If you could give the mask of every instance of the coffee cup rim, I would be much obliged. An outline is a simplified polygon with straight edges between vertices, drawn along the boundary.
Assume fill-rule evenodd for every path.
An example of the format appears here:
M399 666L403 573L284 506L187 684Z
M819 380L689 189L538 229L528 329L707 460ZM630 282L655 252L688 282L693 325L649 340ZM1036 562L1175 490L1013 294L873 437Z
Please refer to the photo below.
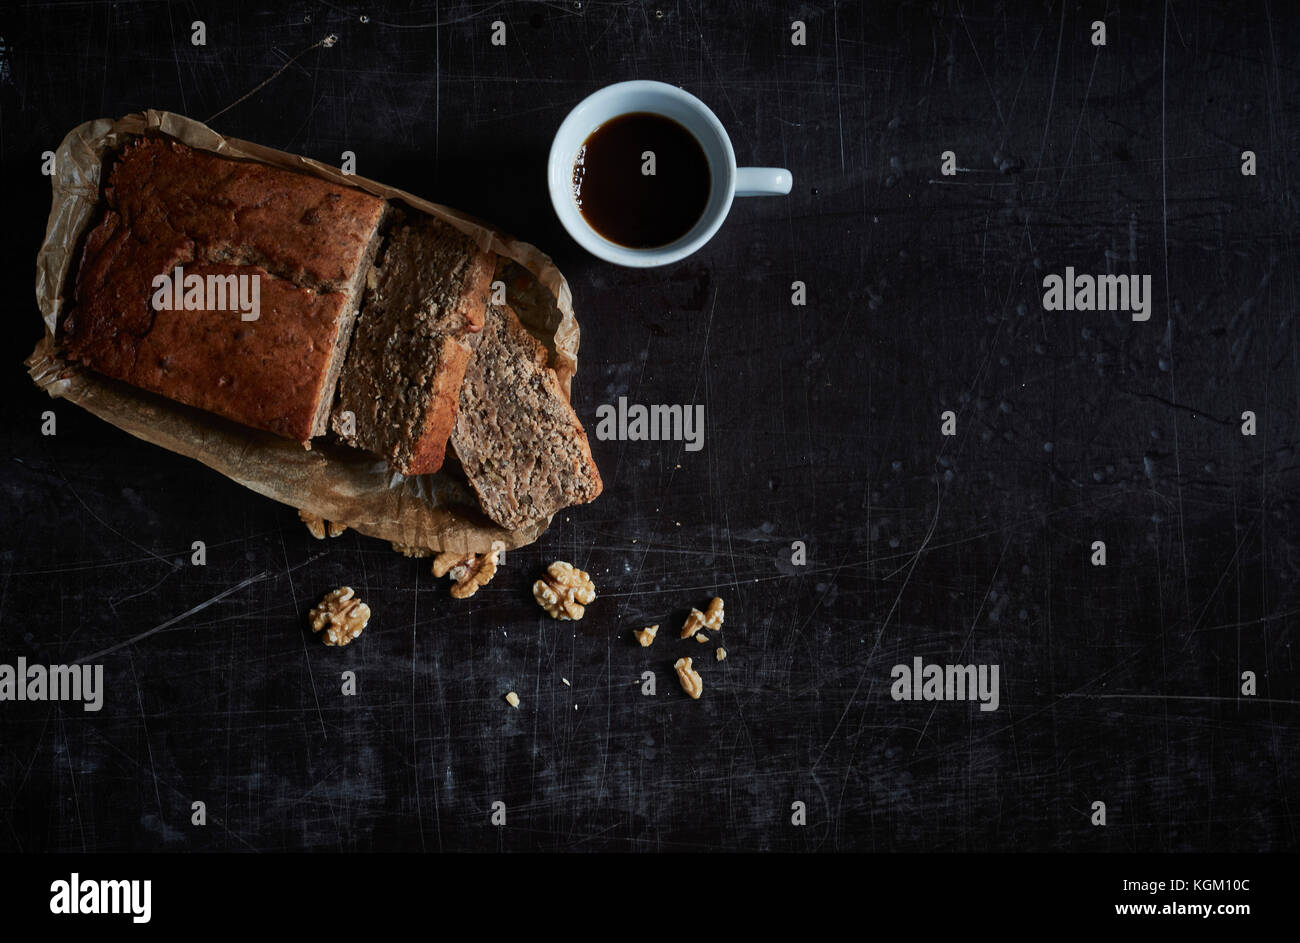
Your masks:
M603 260L627 267L655 267L673 263L694 253L716 234L729 213L735 195L736 161L732 142L721 122L709 107L697 97L676 86L650 80L634 80L608 85L588 95L567 114L554 136L547 163L548 188L553 208L569 235L590 253ZM717 167L716 153L703 141L699 141L709 164L713 187L722 187L722 201L681 238L662 247L648 248L630 248L606 239L589 224L578 209L571 192L573 160L583 141L602 124L623 114L647 112L678 120L675 116L652 107L610 105L640 93L654 93L681 103L701 118L715 135L726 163ZM700 136L692 129L686 128L698 141Z

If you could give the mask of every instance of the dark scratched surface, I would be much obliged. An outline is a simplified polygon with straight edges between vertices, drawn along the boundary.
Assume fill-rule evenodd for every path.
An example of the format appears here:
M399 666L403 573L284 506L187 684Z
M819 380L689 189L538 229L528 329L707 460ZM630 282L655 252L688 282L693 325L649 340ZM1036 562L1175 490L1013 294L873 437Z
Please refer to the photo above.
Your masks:
M1300 613L1296 191L1300 134L1299 16L1280 2L1137 4L582 3L323 4L10 3L0 14L0 120L8 337L0 491L0 662L63 663L104 652L105 707L0 702L0 849L23 850L1267 850L1295 848L1300 804L1296 631ZM20 363L42 331L31 285L50 198L39 157L80 121L151 107L184 112L226 133L330 162L353 150L358 172L481 216L549 251L569 278L584 335L573 401L591 431L599 403L704 404L704 449L688 453L679 442L592 442L606 494L561 516L471 601L455 602L423 563L355 534L314 542L289 509L35 391ZM568 109L602 84L629 78L665 79L702 97L730 130L740 162L791 168L791 196L737 201L724 230L699 254L661 270L618 270L583 254L562 231L545 196L543 167L551 136ZM890 669L914 659L1000 665L1000 707L891 700ZM1152 275L1152 315L1043 311L1041 279L1065 269ZM601 593L579 624L551 622L530 600L530 581L556 557L588 569ZM305 610L339 584L352 584L375 611L369 629L348 649L327 649L306 629ZM725 660L674 635L685 613L717 593L726 599ZM671 665L683 653L700 663L706 691L697 703L680 692ZM649 622L664 626L650 650L629 635ZM207 566L189 565L192 541L207 543ZM808 305L791 306L791 281L806 282ZM1089 564L1094 540L1106 541L1107 566ZM1241 151L1256 152L1258 175L1241 174ZM53 409L58 435L41 436L41 413ZM1241 696L1242 672L1256 672L1258 694ZM956 413L956 436L940 435L942 411ZM190 23L202 19L208 45L192 46ZM794 19L806 23L807 46L790 44ZM1091 44L1093 20L1106 21L1107 45ZM642 672L656 672L657 695L641 694ZM191 825L193 802L206 803L207 826ZM806 542L807 565L792 565L792 542ZM1240 433L1245 410L1257 414L1257 435ZM342 695L342 672L355 671L357 694ZM505 802L506 826L490 824L493 802ZM938 172L947 149L960 172Z

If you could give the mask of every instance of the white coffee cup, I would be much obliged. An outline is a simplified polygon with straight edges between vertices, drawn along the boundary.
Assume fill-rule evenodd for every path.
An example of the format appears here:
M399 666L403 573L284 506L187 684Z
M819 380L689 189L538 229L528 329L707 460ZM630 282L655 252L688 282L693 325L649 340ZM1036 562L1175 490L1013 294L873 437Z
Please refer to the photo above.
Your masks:
M785 195L792 189L792 176L788 170L776 168L737 167L732 143L717 116L698 98L674 86L654 81L629 81L608 86L587 97L572 110L559 127L550 150L547 172L551 201L565 229L585 249L603 260L630 267L652 267L673 263L695 252L717 232L728 214L735 196ZM651 248L631 248L606 239L587 222L574 199L574 161L589 136L607 121L621 115L643 112L661 115L679 123L691 133L703 149L711 175L710 195L700 219L685 235L667 245Z

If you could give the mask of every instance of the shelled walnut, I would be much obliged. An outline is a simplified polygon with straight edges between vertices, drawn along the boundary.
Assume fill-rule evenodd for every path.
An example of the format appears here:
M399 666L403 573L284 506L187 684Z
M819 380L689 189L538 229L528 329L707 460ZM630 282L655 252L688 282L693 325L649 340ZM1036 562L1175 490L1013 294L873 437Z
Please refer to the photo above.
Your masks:
M701 676L693 668L693 658L681 658L674 665L680 683L684 691L693 699L699 699L702 693L703 685Z
M332 538L339 536L347 530L347 526L339 523L328 521L307 511L300 509L298 513L300 518L315 539L324 539L327 535Z
M547 569L545 576L533 583L533 594L536 601L553 618L561 620L578 620L583 617L586 605L591 603L596 597L596 590L589 574L563 561L554 561Z
M313 632L325 631L324 642L330 646L345 646L361 634L371 616L370 607L355 597L352 587L342 587L327 594L316 607L311 610L309 617Z
M451 551L440 552L433 560L432 569L433 575L438 578L449 575L454 582L449 593L453 598L462 599L470 597L493 578L497 570L498 551L493 550L486 554L462 554Z
M427 548L390 542L393 550L405 556L413 558L425 558L433 555L435 552Z
M702 629L721 630L724 619L724 603L720 597L715 597L710 603L706 613L693 608L684 623L680 637L684 639L692 637Z
M642 647L649 647L655 639L659 626L655 624L636 631L633 633Z

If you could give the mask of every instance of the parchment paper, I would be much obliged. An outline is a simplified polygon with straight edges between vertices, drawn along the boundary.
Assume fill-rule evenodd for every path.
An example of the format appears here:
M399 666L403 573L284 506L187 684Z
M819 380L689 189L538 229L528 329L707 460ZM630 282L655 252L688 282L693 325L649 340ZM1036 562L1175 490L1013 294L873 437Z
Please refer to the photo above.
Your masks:
M528 330L546 345L566 396L576 367L579 335L567 282L548 257L531 245L505 236L472 217L379 183L306 158L219 134L201 123L170 112L150 110L116 120L98 119L77 126L64 139L56 152L52 207L37 263L36 294L47 332L25 363L34 382L51 396L70 401L136 437L197 460L255 492L377 538L434 551L484 552L496 547L510 550L533 542L550 522L510 532L493 524L481 511L465 480L450 470L407 478L391 471L383 461L358 450L317 440L309 452L300 445L98 375L59 357L55 336L66 301L63 295L88 227L97 222L105 157L144 132L161 133L198 149L303 172L409 205L455 226L501 257L495 277L505 281L509 303Z

